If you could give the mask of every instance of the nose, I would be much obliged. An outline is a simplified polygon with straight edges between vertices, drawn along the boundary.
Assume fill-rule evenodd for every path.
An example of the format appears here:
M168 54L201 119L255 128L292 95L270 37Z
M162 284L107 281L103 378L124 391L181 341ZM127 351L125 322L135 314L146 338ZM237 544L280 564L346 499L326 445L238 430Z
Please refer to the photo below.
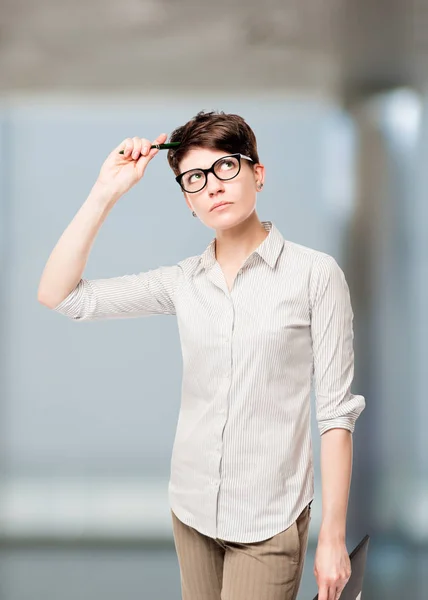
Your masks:
M209 196L213 196L224 191L224 187L223 182L216 177L213 173L208 173L207 178L207 189Z

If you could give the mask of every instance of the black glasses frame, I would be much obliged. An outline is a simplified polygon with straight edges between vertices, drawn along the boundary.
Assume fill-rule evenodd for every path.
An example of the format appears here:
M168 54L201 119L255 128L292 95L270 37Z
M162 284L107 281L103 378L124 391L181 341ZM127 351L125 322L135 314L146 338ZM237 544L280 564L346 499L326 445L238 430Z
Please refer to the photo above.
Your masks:
M182 190L188 193L197 193L201 191L207 185L208 179L208 174L213 173L215 177L221 181L228 181L236 177L240 173L241 167L241 159L250 160L248 161L254 162L251 158L245 155L238 153L232 154L221 157L214 162L211 167L207 169L199 168L194 168L186 171L177 176L175 179L180 186ZM216 164L221 161L230 157L237 158L239 164L239 168L237 173L231 177L227 178L221 178L215 173L214 169ZM203 186L199 189L195 191L187 191L183 186L181 182L183 176L192 171L199 171L204 173L205 177L205 182Z

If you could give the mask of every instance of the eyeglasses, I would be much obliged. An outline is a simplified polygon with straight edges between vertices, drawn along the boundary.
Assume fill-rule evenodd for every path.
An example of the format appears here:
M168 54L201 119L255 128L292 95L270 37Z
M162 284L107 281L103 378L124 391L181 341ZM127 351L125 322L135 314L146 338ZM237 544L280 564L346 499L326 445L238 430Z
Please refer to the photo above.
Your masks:
M252 161L250 157L238 153L223 157L215 161L211 167L207 169L193 169L182 173L175 178L183 190L188 193L195 193L200 191L206 186L208 174L213 173L219 180L226 181L233 179L238 175L241 169L241 159Z

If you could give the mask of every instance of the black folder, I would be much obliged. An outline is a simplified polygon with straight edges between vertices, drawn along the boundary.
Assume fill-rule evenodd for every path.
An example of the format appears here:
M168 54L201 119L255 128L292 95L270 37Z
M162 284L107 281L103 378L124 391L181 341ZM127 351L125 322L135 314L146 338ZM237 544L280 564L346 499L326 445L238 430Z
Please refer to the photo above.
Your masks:
M366 535L359 543L350 554L351 568L352 571L351 576L346 585L340 597L340 600L362 600L362 589L370 536ZM317 594L313 600L318 600L318 594Z

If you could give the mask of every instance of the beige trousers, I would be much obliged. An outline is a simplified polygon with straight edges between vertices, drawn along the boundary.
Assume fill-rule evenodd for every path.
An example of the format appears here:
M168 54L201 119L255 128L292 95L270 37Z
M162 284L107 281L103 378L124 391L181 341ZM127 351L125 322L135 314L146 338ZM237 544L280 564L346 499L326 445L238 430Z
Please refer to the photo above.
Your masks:
M234 543L208 537L181 522L172 511L174 540L180 569L181 580L182 600L295 600L299 589L307 547L310 518L310 505L308 505L293 524L289 528L266 540L253 543Z

